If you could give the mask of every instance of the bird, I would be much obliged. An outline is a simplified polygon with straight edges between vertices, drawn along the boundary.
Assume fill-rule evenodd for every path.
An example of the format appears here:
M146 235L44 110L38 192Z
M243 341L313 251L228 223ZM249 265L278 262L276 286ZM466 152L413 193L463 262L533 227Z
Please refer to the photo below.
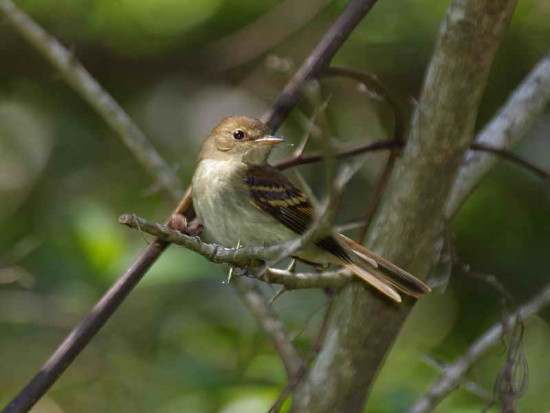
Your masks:
M203 142L192 181L192 196L195 213L214 242L229 248L273 245L289 241L304 233L314 223L314 209L306 194L279 171L268 163L268 157L273 147L285 140L273 135L268 127L258 119L242 116L233 116L222 119ZM344 235L332 230L313 244L295 252L295 258L313 265L333 264L343 266L387 297L396 302L402 301L400 292L418 298L431 291L429 286L409 273Z

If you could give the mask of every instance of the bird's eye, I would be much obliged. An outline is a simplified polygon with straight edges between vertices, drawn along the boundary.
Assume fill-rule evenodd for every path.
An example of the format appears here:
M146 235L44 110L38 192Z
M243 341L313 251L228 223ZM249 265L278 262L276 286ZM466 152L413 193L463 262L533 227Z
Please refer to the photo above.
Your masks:
M244 138L245 137L245 133L241 130L235 130L233 133L233 137L238 140L240 140Z

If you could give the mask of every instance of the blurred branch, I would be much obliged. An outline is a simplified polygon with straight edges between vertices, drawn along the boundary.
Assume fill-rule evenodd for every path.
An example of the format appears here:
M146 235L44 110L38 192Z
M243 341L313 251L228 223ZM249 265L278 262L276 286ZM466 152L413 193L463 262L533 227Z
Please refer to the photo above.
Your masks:
M474 151L481 152L489 153L510 161L518 165L527 169L531 172L537 175L543 179L550 181L550 173L526 160L510 151L509 150L491 146L486 144L479 143L475 143L471 145L470 149ZM468 167L468 164L465 165Z
M394 118L394 124L393 137L392 142L396 145L391 150L390 154L383 169L375 189L375 191L368 204L363 215L364 225L360 228L357 239L361 244L364 240L368 227L379 205L389 178L392 172L396 162L398 154L398 149L401 149L405 144L404 134L406 117L398 101L375 75L365 71L355 69L331 67L321 74L326 77L332 76L348 78L359 82L365 86L368 90L377 94L382 97L383 101L392 109L392 114Z
M305 376L311 363L317 355L327 332L330 318L334 307L334 297L333 293L329 291L325 291L328 298L328 305L322 320L320 328L314 343L305 360L301 368L298 372L289 382L285 387L273 405L269 410L268 413L278 413L282 407L286 399L295 389L300 382Z
M547 285L539 294L519 308L519 310L508 317L503 323L499 323L494 325L476 340L472 344L464 354L452 363L446 366L443 372L439 378L431 387L427 394L420 399L409 411L411 413L422 413L432 411L448 395L459 386L464 376L475 362L492 347L500 341L505 331L512 329L517 321L523 321L528 319L535 314L541 311L545 306L550 305L550 285Z
M166 248L170 245L160 240L154 240L142 253L133 264L115 283L98 302L90 314L73 330L36 375L2 412L7 413L26 412L38 401L88 344ZM127 131L132 131L133 123L127 124L128 118L108 94L100 94L101 99L97 100L92 99L101 88L79 64L74 65L74 58L61 45L14 5L11 0L0 0L0 11L4 13L13 26L51 61L63 74L67 72L65 79L93 105L104 101L108 104L95 108L110 122L118 121L112 125L125 139L133 135ZM315 77L328 63L357 25L375 4L376 0L351 0L345 9L324 36L283 90L271 109L263 117L264 122L274 130L278 128L300 98L302 86L308 80ZM148 171L160 176L169 169L162 159L148 159L151 151L135 153L141 161L149 164ZM189 188L173 213L190 216L192 209L192 196ZM129 140L127 144L133 150L135 144L143 148L150 146L138 132L136 141ZM163 184L164 189L181 192L179 183L170 184L170 177L163 176L167 181ZM93 81L83 84L77 83L81 77ZM82 69L75 72L70 70L73 66Z
M329 0L313 0L296 2L295 0L287 0L276 5L269 11L250 24L206 46L206 52L202 58L208 62L207 67L212 67L217 71L223 71L245 63L264 53L280 43L286 38L304 26L312 19L320 13L330 2Z
M261 325L264 330L274 344L287 372L288 376L291 378L298 374L303 365L303 361L297 352L295 347L290 339L284 326L274 309L267 301L261 289L249 279L242 277L233 277L231 281L236 288L245 305L254 317Z
M174 203L182 197L183 191L181 183L173 169L169 167L144 134L135 124L110 94L105 91L76 58L73 54L22 11L10 0L0 0L0 11L15 30L36 48L59 72L65 81L85 100L90 104L99 115L122 139L125 144L145 169L170 198Z
M461 162L473 139L478 107L486 84L490 66L506 30L515 6L515 0L495 2L491 0L453 0L441 29L437 45L430 63L407 143L399 163L390 177L382 206L372 222L367 245L379 254L414 274L425 276L433 265L444 222L444 208ZM335 411L362 412L368 392L413 304L412 300L396 306L359 284L351 283L341 291L321 352L306 378L298 387L293 398L293 411L301 413ZM365 322L365 316L375 315Z
M350 0L345 9L325 34L318 44L287 84L276 100L271 109L266 112L262 117L262 121L275 131L278 128L299 100L301 96L301 89L307 81L316 78L318 74L328 66L333 57L354 29L375 4L377 0Z
M477 137L475 144L481 147L489 147L504 150L513 146L523 137L533 122L542 112L550 100L550 55L546 55L537 65L517 88L513 92L504 105L490 122L484 128ZM452 217L486 174L496 162L495 158L479 153L467 154L465 159L466 164L460 171L456 179L451 195L447 204L446 213L447 217ZM517 161L514 157L509 159Z
M336 67L332 66L325 71L321 73L321 77L335 77L346 78L354 80L365 86L369 92L373 92L381 97L386 104L392 109L392 114L394 119L393 142L404 144L404 139L405 125L406 119L405 114L398 100L393 95L375 75L364 70Z

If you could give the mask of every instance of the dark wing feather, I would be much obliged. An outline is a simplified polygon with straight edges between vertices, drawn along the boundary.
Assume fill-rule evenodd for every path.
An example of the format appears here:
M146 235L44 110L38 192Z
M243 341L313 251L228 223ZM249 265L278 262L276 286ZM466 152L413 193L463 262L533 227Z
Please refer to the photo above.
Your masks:
M313 209L306 195L277 170L270 166L250 166L245 176L245 181L250 191L252 204L270 215L287 227L298 234L304 233L313 222ZM351 262L349 255L333 237L329 236L322 239L315 244L346 262Z

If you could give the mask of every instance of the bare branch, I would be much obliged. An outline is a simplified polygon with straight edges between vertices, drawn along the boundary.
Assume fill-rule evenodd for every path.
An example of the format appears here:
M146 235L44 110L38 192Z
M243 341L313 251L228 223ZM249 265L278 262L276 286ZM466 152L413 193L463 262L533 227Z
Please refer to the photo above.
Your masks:
M223 71L247 62L264 53L281 42L287 37L305 25L321 12L329 2L325 0L319 0L300 2L293 0L287 0L277 4L269 11L250 24L206 46L206 51L202 58L208 62L209 67L214 67L216 71Z
M523 321L528 319L542 310L545 306L550 305L550 285L547 285L539 294L519 308L518 311L506 318L505 322L496 324L488 330L476 340L472 344L465 353L451 364L447 365L442 374L429 390L409 411L411 413L422 413L431 411L449 394L461 384L464 376L475 362L492 347L499 342L505 330L513 328L516 321Z
M216 244L203 243L198 237L187 235L166 226L146 220L133 214L126 214L119 217L119 223L152 235L163 241L187 248L201 255L210 261L216 263L225 263L242 268L246 267L251 261L258 260L267 261L280 256L296 245L295 241L277 245L265 247L226 248ZM283 285L288 289L325 288L339 289L353 279L348 271L328 271L317 273L296 273L285 270L268 268L259 278L264 282Z
M182 185L173 169L168 166L144 134L135 124L114 99L108 94L75 57L72 53L46 32L10 0L0 0L0 10L14 29L18 32L38 50L59 72L63 78L82 98L86 100L114 131L118 133L125 144L155 181L174 202L178 201L183 193Z
M402 144L393 140L381 140L365 145L361 145L339 152L334 156L338 159L343 159L370 152L398 148L402 147ZM322 153L318 152L312 152L296 158L287 159L274 164L275 167L280 170L284 170L296 166L304 165L321 161L323 157Z
M533 122L543 111L550 99L550 54L542 59L521 84L511 95L508 100L491 121L481 132L476 139L476 144L490 147L503 149L510 148L518 142L525 134ZM466 165L459 172L446 208L446 217L453 217L462 204L498 159L481 153L469 153L465 159Z

